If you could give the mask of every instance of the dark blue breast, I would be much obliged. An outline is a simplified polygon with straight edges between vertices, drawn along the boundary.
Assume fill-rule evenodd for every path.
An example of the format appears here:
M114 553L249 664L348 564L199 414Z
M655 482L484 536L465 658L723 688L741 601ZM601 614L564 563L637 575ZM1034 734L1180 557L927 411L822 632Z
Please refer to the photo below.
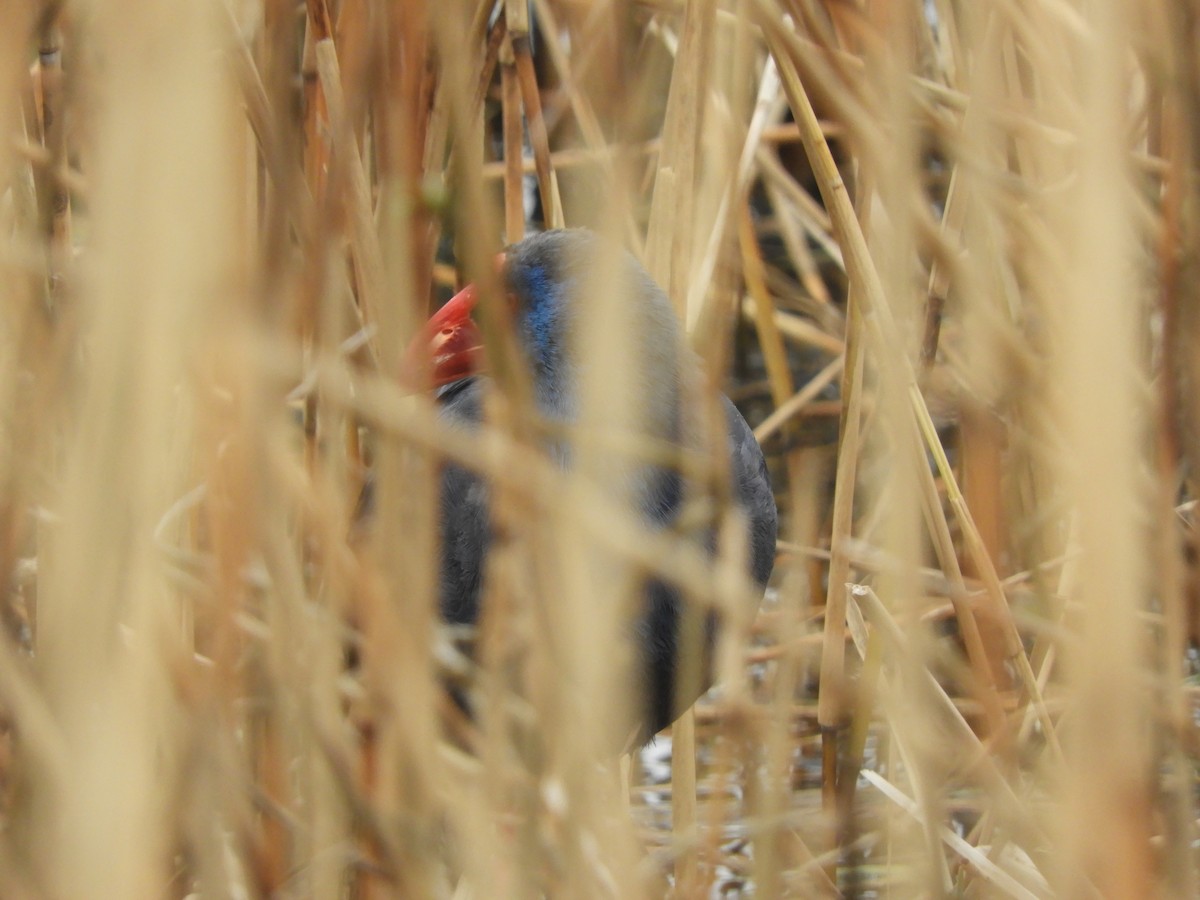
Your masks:
M450 463L443 470L441 482L441 520L440 611L446 622L473 623L478 619L486 555L493 539L489 518L487 486L477 475ZM674 720L709 682L707 676L685 696L676 697L681 601L677 589L655 578L647 578L643 587L643 608L633 627L639 650L641 679L639 703L644 711L643 739L648 738ZM762 454L742 416L725 398L731 471L735 500L747 514L752 576L764 586L773 565L776 531L776 510ZM653 467L641 481L637 501L644 523L656 528L669 528L678 518L686 487L678 471ZM441 414L448 423L467 429L478 427L481 420L481 396L486 381L476 377L445 387L439 396ZM698 651L707 656L715 631L715 621L710 615L702 631L707 637ZM710 555L715 549L715 535L710 531L699 538Z

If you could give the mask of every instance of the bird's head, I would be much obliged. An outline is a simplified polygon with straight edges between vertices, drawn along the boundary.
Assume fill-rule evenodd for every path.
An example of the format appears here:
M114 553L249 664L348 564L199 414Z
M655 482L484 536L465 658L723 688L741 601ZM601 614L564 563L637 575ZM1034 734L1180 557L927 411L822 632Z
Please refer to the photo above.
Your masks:
M621 251L613 253L598 235L583 229L550 230L518 242L497 257L498 272L519 345L539 386L570 381L573 373L571 342L581 302L591 288L608 289L615 285L635 297L635 341L640 359L661 370L663 361L674 367L678 326L666 296L633 257ZM462 289L435 314L410 345L406 366L412 372L423 354L432 358L432 386L441 386L471 376L486 366L484 343L474 317L479 297L475 284Z

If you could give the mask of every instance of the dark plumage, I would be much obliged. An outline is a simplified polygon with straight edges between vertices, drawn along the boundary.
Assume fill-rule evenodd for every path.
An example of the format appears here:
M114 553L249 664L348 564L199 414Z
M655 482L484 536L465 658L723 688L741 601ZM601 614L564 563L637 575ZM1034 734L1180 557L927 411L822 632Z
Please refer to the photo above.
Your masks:
M515 330L530 366L539 413L552 423L576 420L578 370L571 351L572 331L580 307L581 285L592 276L600 247L598 237L583 230L561 230L533 236L507 250L504 263L504 283L513 302ZM700 430L681 402L686 381L699 377L698 364L685 345L669 299L631 255L621 254L620 271L602 273L605 279L621 278L620 288L636 292L634 341L640 363L636 383L642 421L652 437L689 448L701 448ZM474 623L478 617L485 557L491 540L487 487L473 472L448 464L442 475L440 609L444 618L451 623ZM696 696L676 697L677 643L681 602L674 587L651 577L644 585L644 610L635 625L644 691L640 703L644 713L642 732L644 739L671 723ZM750 575L764 586L773 566L776 532L776 510L762 453L743 417L723 396L733 492L749 523ZM655 528L670 528L679 516L685 493L683 480L676 470L646 463L631 465L630 488L645 524ZM474 428L481 420L481 399L487 383L485 375L473 375L442 385L438 398L443 418L459 427ZM441 382L458 377L462 368L446 355L435 362L435 378ZM565 466L569 465L569 451L557 445L548 449ZM439 333L452 344L462 339L442 322ZM712 553L715 541L710 529L701 539Z

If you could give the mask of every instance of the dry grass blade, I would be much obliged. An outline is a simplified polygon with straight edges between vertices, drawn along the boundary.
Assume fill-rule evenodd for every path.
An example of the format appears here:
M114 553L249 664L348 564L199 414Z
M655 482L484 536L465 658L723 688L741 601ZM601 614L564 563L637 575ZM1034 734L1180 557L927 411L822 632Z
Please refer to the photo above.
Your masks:
M842 373L845 360L844 356L839 356L819 372L800 390L777 405L776 410L755 429L755 438L761 442L765 441L784 426L791 419L802 413L804 409Z
M990 860L986 853L968 843L947 828L940 826L939 831L942 840L957 853L977 868L983 877L1006 895L1029 900L1039 897L1050 885L1035 869L1031 874L1036 877L1037 891L1031 890ZM874 772L866 771L863 776L868 782L909 814L918 819L921 815L918 804Z

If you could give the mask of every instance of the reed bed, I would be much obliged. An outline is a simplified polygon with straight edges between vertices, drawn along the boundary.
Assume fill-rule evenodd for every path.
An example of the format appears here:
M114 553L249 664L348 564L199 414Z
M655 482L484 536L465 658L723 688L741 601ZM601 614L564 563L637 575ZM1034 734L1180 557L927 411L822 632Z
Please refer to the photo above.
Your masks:
M228 0L14 2L0 31L0 811L0 898L165 897L1133 897L1197 895L1198 604L1194 477L1200 464L1200 71L1195 0L1032 0L989 3L802 0ZM570 474L550 465L535 436L527 383L495 301L494 253L534 229L590 226L637 256L669 294L704 369L706 398L726 390L746 413L769 459L781 524L773 582L757 608L740 570L734 518L708 459L721 552L709 561L670 535L647 533L614 487L610 457L637 389L628 300L597 284L580 351L590 362ZM649 746L618 757L599 736L634 701L615 673L629 579L651 572L681 583L694 609L721 612L717 687ZM432 310L466 281L478 281L496 388L484 430L470 440L439 423L431 395L403 387L403 351ZM503 535L489 558L485 613L476 632L447 628L436 615L438 473L447 459L486 475Z

